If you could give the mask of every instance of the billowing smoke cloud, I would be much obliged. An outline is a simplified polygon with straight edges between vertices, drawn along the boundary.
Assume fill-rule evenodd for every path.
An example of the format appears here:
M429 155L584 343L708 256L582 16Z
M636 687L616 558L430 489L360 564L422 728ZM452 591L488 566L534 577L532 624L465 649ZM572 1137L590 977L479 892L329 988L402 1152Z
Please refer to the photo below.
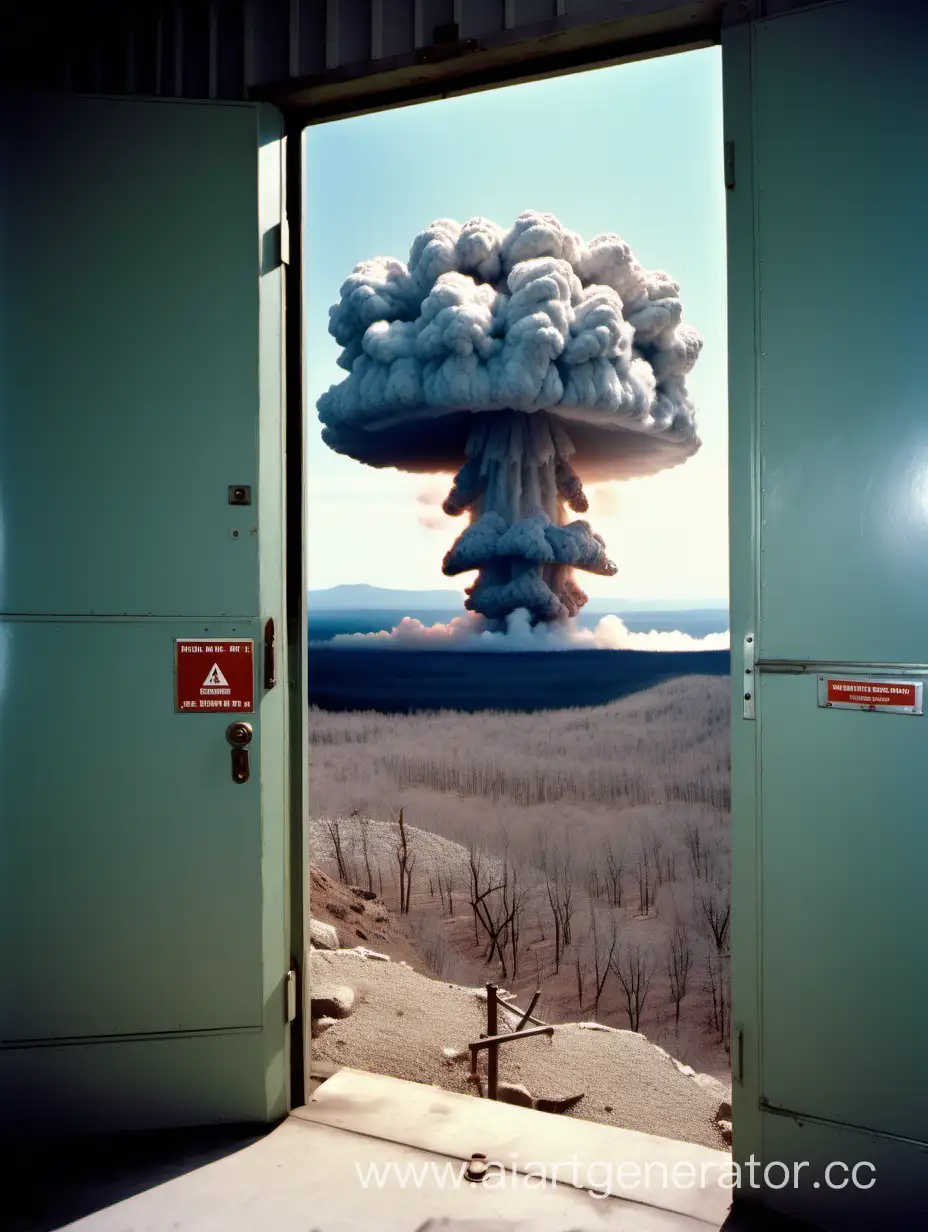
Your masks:
M507 231L480 217L461 224L439 219L414 240L408 265L389 257L360 263L341 287L341 300L330 310L330 332L344 349L338 362L350 375L320 398L319 413L335 448L347 429L369 430L395 416L428 417L427 411L515 409L528 412L564 408L568 417L597 423L604 428L625 426L690 440L694 437L693 412L683 379L696 362L702 344L697 332L683 323L678 284L662 271L643 270L626 243L614 233L597 236L587 245L550 215L527 212Z
M700 447L685 379L702 350L701 338L683 319L678 285L665 272L644 270L620 236L605 233L586 243L551 215L527 212L508 231L483 218L436 221L414 240L407 264L383 256L358 265L341 288L341 299L330 311L330 331L343 349L338 362L349 374L318 400L324 439L333 449L375 466L457 473L443 507L448 515L470 514L471 523L445 558L445 573L481 570L465 605L496 622L525 607L536 621L564 621L587 601L572 575L574 569L613 574L602 539L583 521L567 522L567 509L579 514L589 509L582 483L645 476L682 462Z
M415 618L406 617L390 631L337 635L327 644L360 649L367 647L406 649L449 649L467 651L490 651L571 650L594 649L655 651L696 651L729 649L729 631L697 638L680 631L631 632L617 615L605 615L593 629L583 629L573 621L554 623L534 622L531 611L523 608L509 613L503 629L492 628L478 615L459 616L449 622L427 625Z

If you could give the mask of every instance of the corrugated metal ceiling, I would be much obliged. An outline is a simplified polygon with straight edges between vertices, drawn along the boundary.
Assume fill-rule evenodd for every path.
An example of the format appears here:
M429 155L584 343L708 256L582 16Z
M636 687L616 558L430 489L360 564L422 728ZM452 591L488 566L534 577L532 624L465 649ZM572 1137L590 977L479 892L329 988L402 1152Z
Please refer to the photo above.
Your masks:
M368 106L401 101L527 76L712 41L718 35L723 0L694 0L686 5L670 0L176 0L144 0L131 4L92 0L58 15L33 8L3 17L0 69L5 85L20 88L234 100L262 96L302 106L322 117Z

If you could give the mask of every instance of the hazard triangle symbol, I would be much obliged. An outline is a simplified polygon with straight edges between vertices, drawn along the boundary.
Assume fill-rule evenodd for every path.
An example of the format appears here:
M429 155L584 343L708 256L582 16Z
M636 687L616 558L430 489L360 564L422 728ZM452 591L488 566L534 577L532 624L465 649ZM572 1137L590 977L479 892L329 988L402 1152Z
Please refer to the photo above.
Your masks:
M228 682L218 666L218 662L214 664L206 678L202 687L228 687Z

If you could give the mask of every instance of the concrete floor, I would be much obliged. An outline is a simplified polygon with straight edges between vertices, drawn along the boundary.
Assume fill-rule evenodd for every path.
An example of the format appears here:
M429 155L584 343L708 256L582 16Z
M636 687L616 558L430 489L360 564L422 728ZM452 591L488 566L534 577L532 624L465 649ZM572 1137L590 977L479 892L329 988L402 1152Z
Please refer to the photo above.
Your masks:
M244 1128L121 1135L117 1137L7 1145L4 1154L14 1185L6 1190L2 1223L6 1232L46 1232L71 1224L82 1232L372 1232L416 1232L427 1227L439 1232L670 1232L799 1232L799 1226L748 1209L731 1212L717 1186L681 1193L652 1186L634 1202L618 1196L594 1197L573 1183L528 1185L514 1167L505 1185L460 1182L461 1161L480 1149L491 1159L531 1160L535 1168L553 1160L688 1160L710 1164L721 1152L462 1096L392 1079L344 1070L315 1090L311 1102L269 1133L257 1135ZM388 1169L385 1183L362 1183L358 1168ZM409 1184L409 1167L416 1169L422 1183Z

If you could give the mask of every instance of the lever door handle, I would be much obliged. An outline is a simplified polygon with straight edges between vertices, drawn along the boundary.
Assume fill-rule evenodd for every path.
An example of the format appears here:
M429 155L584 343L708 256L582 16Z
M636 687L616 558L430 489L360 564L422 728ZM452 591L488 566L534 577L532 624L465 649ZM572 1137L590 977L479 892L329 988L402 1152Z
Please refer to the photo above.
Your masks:
M250 723L238 721L230 724L226 731L226 738L231 747L232 771L232 780L237 784L244 784L250 778L250 760L247 746L251 742L253 735L253 729Z

